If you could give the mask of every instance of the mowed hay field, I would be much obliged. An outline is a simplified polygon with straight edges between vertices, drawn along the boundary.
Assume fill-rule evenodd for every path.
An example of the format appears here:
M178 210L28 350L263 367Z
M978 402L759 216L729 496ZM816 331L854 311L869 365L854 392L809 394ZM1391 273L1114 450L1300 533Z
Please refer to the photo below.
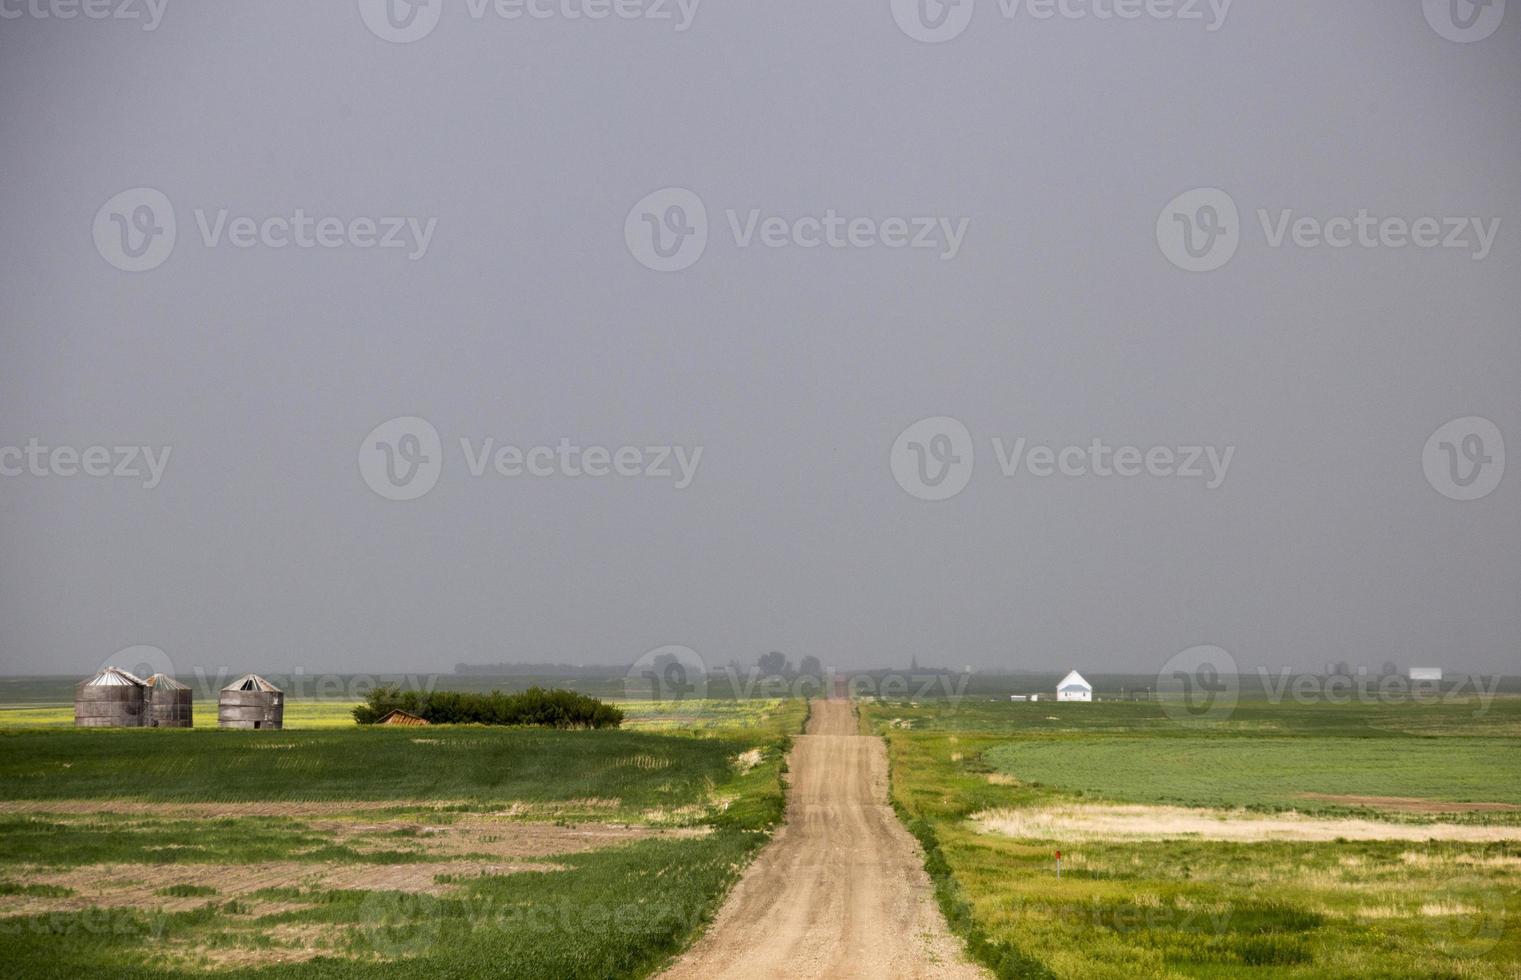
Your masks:
M889 740L894 803L926 848L941 905L978 958L1004 977L1521 978L1521 699L1499 698L1491 703L1295 705L1243 702L1227 721L1179 725L1154 703L879 702L865 707L866 723Z
M206 974L240 978L351 978L381 976L526 977L644 976L690 942L782 815L782 764L790 735L801 729L807 708L798 702L773 702L744 714L748 722L686 734L622 730L559 731L452 726L254 731L182 730L4 730L0 739L0 978L187 978Z

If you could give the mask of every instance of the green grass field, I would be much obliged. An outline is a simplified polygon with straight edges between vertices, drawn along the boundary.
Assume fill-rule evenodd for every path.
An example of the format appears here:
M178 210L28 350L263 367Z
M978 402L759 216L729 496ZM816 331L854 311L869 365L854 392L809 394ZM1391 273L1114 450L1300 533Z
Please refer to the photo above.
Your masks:
M746 706L682 704L681 713L713 719L695 732L615 730L565 732L452 726L275 731L8 729L0 736L0 978L189 978L209 969L238 980L342 980L393 974L481 978L642 976L688 944L782 815L781 773L788 737L800 729L806 708L795 701ZM599 827L620 835L604 846L503 857L522 835L563 834L569 843ZM661 728L659 709L639 710L640 722ZM533 870L513 870L514 861L537 862Z
M977 957L1002 977L1514 978L1521 975L1521 844L1362 840L1231 842L1180 836L1160 840L1019 838L986 832L969 819L982 812L1110 802L1309 812L1320 818L1353 816L1398 823L1414 820L1515 826L1517 813L1410 814L1296 798L1301 792L1502 803L1521 801L1521 701L1503 698L1488 705L1279 705L1244 701L1229 720L1206 727L1174 724L1156 704L1104 702L1079 705L977 702L876 703L865 708L866 723L889 739L894 804L923 844L942 907ZM1054 850L1063 851L1063 876L1056 879Z

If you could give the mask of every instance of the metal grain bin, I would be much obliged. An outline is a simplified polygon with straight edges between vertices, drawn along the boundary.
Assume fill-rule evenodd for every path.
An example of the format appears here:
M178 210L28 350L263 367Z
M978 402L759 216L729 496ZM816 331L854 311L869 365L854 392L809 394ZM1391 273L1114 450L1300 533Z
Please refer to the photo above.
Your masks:
M75 695L75 727L141 727L144 723L147 686L143 680L117 667L107 666L94 676L77 684Z
M192 691L190 687L163 673L156 673L146 680L145 727L168 728L191 728L193 723L192 710Z
M246 674L221 690L219 698L219 726L223 728L246 729L280 729L283 725L284 694L268 681L254 674Z

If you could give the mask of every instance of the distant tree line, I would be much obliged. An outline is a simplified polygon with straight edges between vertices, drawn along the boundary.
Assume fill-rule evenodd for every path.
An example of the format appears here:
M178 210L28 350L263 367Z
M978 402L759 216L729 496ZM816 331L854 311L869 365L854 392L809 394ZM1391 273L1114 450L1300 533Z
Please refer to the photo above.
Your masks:
M796 668L784 653L773 651L757 657L756 666L759 673L766 676L801 677L810 677L822 679L824 671L823 666L817 657L810 655L803 658Z
M593 697L565 690L534 687L517 694L438 691L431 692L405 691L394 685L382 685L371 690L365 703L352 710L358 724L374 724L391 711L399 709L418 716L434 724L476 724L506 726L535 726L561 729L618 727L625 716L622 711Z
M515 677L529 676L546 677L590 677L599 678L621 674L624 668L612 665L578 665L559 663L512 663L478 664L457 663L454 667L454 674L462 676Z

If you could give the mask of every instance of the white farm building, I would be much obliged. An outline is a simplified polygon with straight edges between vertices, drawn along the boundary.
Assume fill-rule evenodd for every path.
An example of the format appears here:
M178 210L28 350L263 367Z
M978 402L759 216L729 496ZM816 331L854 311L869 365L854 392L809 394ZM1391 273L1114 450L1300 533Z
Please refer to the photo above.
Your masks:
M1093 687L1078 671L1072 670L1057 685L1056 700L1061 701L1077 701L1088 702L1092 701Z

